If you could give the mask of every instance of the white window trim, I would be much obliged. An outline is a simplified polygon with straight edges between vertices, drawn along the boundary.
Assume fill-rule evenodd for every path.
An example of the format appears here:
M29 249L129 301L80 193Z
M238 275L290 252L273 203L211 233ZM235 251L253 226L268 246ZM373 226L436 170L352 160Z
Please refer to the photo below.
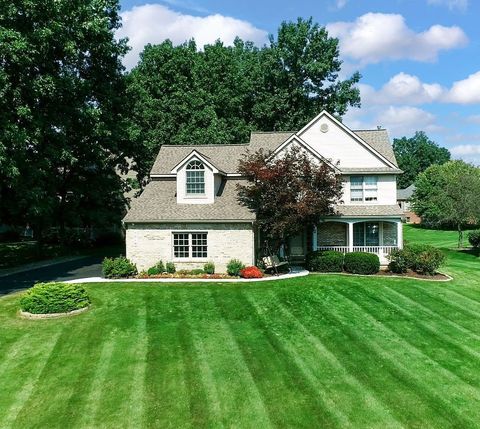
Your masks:
M373 204L373 205L378 203L378 176L374 175L355 175L350 177L349 181L350 185L350 203L358 203ZM362 199L352 199L352 177L362 177ZM375 200L366 200L366 190L376 190ZM366 177L376 177L376 185L374 186L366 184Z
M172 260L176 261L189 262L200 262L208 260L209 251L208 236L208 231L172 231L171 238L171 250ZM207 243L206 248L207 246L207 256L197 257L192 257L193 251L192 238L192 234L206 234ZM174 236L176 234L188 234L188 247L189 257L175 257Z
M204 162L197 159L191 159L187 164L185 168L185 196L188 198L199 198L205 197L206 193L205 191L206 187L206 177L205 172L206 170ZM192 184L202 183L204 192L188 192L188 184L189 186L188 180L189 172L201 172L203 177L203 182L196 182ZM195 162L201 164L202 168L198 168L194 169L189 168L189 165Z

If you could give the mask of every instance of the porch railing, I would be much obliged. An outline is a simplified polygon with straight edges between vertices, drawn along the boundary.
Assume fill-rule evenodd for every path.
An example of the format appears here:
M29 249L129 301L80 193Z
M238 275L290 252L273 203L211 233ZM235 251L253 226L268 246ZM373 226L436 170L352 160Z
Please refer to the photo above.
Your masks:
M380 256L387 256L393 250L398 248L398 246L353 246L353 251L356 252L374 253ZM317 250L333 250L338 251L344 253L349 253L349 246L317 246Z

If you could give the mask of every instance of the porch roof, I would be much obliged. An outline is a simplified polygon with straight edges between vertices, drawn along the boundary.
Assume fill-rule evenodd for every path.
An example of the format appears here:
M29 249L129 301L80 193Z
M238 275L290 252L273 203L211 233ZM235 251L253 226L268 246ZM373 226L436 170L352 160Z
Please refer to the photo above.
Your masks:
M340 204L335 206L335 210L338 214L338 216L347 217L401 217L403 214L403 212L399 206L395 204L393 205L348 205Z

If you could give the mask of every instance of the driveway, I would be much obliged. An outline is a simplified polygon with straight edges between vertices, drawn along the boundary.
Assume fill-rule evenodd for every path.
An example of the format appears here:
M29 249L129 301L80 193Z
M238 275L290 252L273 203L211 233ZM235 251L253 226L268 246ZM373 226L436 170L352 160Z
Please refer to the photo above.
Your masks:
M9 275L0 278L0 296L13 292L28 288L34 285L36 282L72 280L77 278L94 277L100 277L102 272L101 265L104 256L91 256L67 262L64 262L40 268L33 269L28 271Z

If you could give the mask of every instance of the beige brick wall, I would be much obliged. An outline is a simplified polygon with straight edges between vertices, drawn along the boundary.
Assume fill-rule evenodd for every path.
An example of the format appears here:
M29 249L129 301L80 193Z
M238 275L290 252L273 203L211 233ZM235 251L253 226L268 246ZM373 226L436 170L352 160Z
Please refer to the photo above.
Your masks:
M172 260L178 269L203 268L204 263L208 261L214 261L218 273L226 272L226 265L231 258L239 259L246 265L254 265L254 237L252 225L247 223L216 223L178 224L129 224L126 233L126 247L127 257L136 264L139 271L148 269L161 259L164 263ZM173 258L173 232L207 232L208 257L204 259L186 260L177 260Z

